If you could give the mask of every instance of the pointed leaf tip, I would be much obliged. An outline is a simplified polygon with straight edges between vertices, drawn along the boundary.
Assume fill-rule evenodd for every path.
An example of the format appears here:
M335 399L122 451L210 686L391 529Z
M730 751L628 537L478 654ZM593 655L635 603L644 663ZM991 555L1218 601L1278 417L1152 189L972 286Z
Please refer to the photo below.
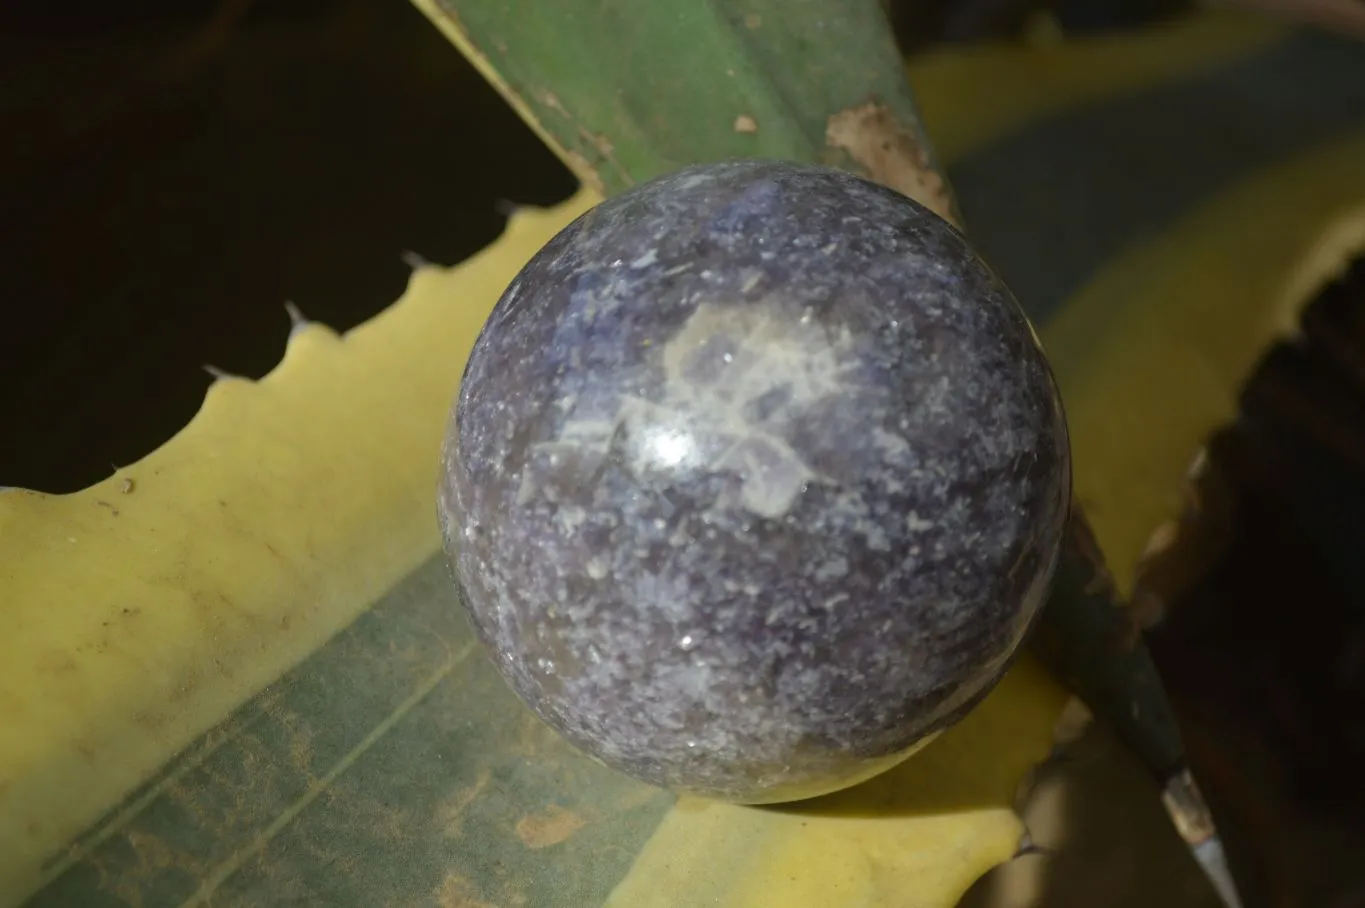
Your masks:
M287 300L283 303L291 324L291 330L300 328L309 324L309 321L294 302Z
M414 271L431 266L431 262L419 253L409 250L403 252L401 256L402 261L411 269Z

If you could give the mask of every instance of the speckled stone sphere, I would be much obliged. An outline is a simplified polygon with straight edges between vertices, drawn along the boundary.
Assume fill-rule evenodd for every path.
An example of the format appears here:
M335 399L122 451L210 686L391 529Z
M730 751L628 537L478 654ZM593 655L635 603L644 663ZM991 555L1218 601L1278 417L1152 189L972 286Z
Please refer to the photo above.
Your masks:
M602 762L648 782L683 792L749 804L793 800L838 790L892 766L976 704L1005 672L1045 597L1069 508L1070 458L1063 412L1046 359L1021 309L958 232L928 210L890 190L839 171L763 160L690 167L603 202L555 236L520 272L491 313L468 362L443 455L439 512L447 551L468 613L506 680L540 718Z

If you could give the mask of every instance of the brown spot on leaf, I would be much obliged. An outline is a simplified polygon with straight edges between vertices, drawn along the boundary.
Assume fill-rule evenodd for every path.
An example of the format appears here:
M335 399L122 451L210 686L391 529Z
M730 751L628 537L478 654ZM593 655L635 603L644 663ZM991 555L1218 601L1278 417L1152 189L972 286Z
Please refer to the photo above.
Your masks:
M613 143L604 134L592 134L584 132L584 135L601 156L610 159L615 150Z
M744 21L747 28L754 30L760 28L762 24L762 20L760 15L753 13L747 14Z
M569 117L568 111L554 92L547 91L542 95L542 99L546 106L565 117Z
M758 126L754 118L746 114L741 114L735 120L733 126L735 132L743 134L752 134L758 132Z
M889 108L874 101L835 113L827 119L826 140L830 147L843 151L864 170L866 176L919 202L950 222L954 219L948 188L940 174L931 166L927 152L916 135L898 120Z
M552 805L541 814L535 814L525 817L516 824L515 831L518 837L527 848L540 849L559 844L568 839L586 824L586 820L577 814L556 805Z
M496 908L491 904L478 898L472 886L466 878L453 873L447 873L436 893L436 905L440 908Z

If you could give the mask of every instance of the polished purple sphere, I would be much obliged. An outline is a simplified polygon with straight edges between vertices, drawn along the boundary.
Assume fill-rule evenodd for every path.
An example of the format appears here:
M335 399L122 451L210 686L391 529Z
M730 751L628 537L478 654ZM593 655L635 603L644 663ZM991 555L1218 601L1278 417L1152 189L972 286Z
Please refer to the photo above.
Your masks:
M803 798L845 787L891 766L975 705L1005 672L1044 600L1069 509L1070 459L1063 411L1046 359L1022 310L958 232L932 212L891 190L840 171L767 160L696 166L641 185L596 207L559 233L516 276L491 314L469 358L443 454L439 511L446 549L465 607L500 671L530 709L574 743L609 765L658 786L750 804Z

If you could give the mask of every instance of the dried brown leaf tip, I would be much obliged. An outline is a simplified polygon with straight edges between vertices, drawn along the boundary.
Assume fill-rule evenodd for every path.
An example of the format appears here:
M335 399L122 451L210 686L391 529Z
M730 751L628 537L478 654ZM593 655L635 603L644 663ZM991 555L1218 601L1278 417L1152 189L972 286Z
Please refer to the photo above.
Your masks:
M542 813L525 817L516 824L515 831L518 837L526 847L534 849L549 847L567 840L586 824L586 820L578 814L556 805L552 805Z
M950 195L945 182L932 166L925 148L911 130L900 122L889 108L875 101L834 113L827 121L826 142L831 147L843 151L865 170L867 176L925 205L946 220L954 221Z

